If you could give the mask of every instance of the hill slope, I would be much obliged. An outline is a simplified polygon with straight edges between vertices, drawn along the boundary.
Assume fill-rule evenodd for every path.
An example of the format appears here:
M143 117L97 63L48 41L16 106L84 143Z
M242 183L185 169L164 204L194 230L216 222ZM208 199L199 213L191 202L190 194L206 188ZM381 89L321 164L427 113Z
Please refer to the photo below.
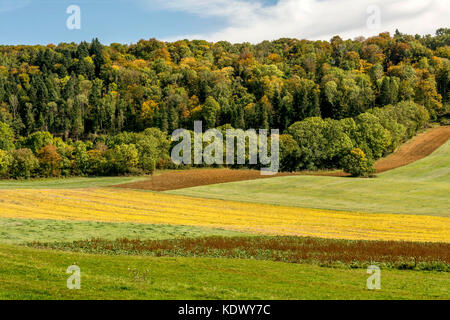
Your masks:
M375 179L314 176L296 176L280 177L269 179L237 182L170 191L170 193L184 195L208 198L253 202L313 208L383 213L396 213L434 215L450 217L450 201L448 196L450 192L450 143L449 141L430 156L407 166L381 174Z
M445 183L450 181L450 142L447 142L430 156L415 162L407 166L381 174L380 177L385 180L389 179L398 179L414 181L435 182L440 182Z
M379 173L394 169L413 163L430 155L444 144L450 139L450 126L442 126L428 131L417 136L410 141L401 146L395 153L385 158L380 159L375 165L375 167Z

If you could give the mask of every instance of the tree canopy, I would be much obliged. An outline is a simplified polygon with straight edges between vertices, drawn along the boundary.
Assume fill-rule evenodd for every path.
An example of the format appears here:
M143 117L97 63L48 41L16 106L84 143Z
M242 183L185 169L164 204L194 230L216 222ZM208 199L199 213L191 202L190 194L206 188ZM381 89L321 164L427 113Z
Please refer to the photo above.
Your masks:
M344 40L337 36L329 41L311 41L286 38L257 44L181 40L169 43L151 39L128 45L114 43L106 47L95 38L91 43L24 46L0 46L0 129L1 171L4 176L7 166L18 175L31 176L40 170L42 175L96 174L127 174L136 169L148 172L169 165L170 133L178 128L193 129L194 120L203 120L204 128L229 127L244 129L280 129L283 170L330 168L342 166L341 160L357 147L371 161L395 150L400 143L411 137L430 120L447 121L450 109L450 29L442 28L433 36L382 33L367 39Z

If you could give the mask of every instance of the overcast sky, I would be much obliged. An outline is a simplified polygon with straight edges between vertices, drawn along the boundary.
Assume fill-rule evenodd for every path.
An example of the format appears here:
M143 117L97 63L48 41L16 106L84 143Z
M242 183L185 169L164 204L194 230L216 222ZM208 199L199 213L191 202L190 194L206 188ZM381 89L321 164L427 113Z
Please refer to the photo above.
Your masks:
M249 42L254 43L286 37L329 40L333 35L339 35L345 39L360 36L372 36L384 31L394 32L396 28L402 32L412 34L434 34L435 30L441 27L449 27L450 15L450 0L204 0L4 0L0 0L0 44L41 44L89 40L96 36L104 43L118 42L127 43L135 42L142 38L156 38L169 41L181 39L204 39L212 41ZM69 16L66 12L68 5L78 5L81 11L81 29L69 30L66 26L66 21Z

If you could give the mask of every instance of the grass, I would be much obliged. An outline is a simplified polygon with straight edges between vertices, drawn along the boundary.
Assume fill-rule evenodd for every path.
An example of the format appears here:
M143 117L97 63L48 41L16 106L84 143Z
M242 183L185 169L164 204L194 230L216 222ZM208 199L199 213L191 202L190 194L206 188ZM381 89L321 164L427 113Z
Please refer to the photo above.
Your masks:
M292 264L278 262L230 259L194 258L165 258L122 256L103 256L41 250L4 245L0 245L0 299L201 299L450 299L450 273L387 270L381 270L381 291L370 291L365 288L368 276L363 269L340 269L324 268L312 265ZM81 267L81 290L69 290L65 287L68 276L65 270L75 263Z
M407 166L381 174L375 179L311 176L293 176L219 184L169 191L167 193L187 196L290 206L310 208L383 213L392 213L426 215L450 217L450 142L448 142L430 156Z
M167 194L137 191L115 188L92 189L44 190L3 190L0 194L0 217L9 218L111 222L121 222L151 224L165 224L215 228L271 235L290 235L345 239L450 242L450 219L439 217L406 215L361 213L297 208L239 202L184 197Z
M69 189L80 188L103 187L118 184L131 183L147 179L147 177L77 177L73 178L53 178L45 179L23 180L0 180L0 190L3 189Z
M288 262L293 263L310 263L325 266L339 267L366 268L371 265L376 264L385 268L394 268L402 270L432 270L450 272L450 243L423 243L383 241L356 241L293 237L236 237L210 236L208 237L184 238L165 240L142 240L123 238L115 240L96 239L68 242L52 242L48 243L33 242L26 245L31 247L67 251L113 255L142 255L162 257L192 257L237 258Z
M387 179L391 180L398 179L413 181L433 182L438 183L443 182L448 184L450 181L450 142L448 142L438 149L430 156L403 167L380 174L381 179Z
M162 225L153 225L129 223L110 223L56 220L11 219L0 218L0 243L15 244L22 244L35 241L45 242L62 241L74 241L95 238L101 238L109 240L114 240L118 238L124 237L132 239L155 240L172 239L182 237L187 237L191 238L209 236L242 236L246 234L238 232L220 229L216 229L188 226Z

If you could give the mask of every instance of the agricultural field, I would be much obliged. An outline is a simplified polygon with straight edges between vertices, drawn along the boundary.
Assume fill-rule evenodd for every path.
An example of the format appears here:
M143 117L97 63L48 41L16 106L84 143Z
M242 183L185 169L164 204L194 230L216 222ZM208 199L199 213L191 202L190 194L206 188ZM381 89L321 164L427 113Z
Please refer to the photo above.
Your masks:
M450 142L447 142L430 156L406 166L382 173L375 179L330 177L324 176L297 176L277 177L266 180L256 180L236 182L167 191L172 194L197 197L227 200L263 203L284 206L293 206L305 208L311 208L341 210L378 213L407 214L450 217Z
M225 237L240 236L247 234L230 230L165 224L159 225L153 224L131 223L109 223L89 221L52 220L30 219L20 219L0 218L0 243L13 244L24 244L36 241L46 242L65 241L76 241L94 238L101 238L107 240L115 240L119 238L125 238L147 240L155 240L185 238L192 238L208 236L221 236Z
M250 170L210 169L159 172L154 177L74 178L60 180L4 181L0 183L0 299L450 299L450 256L449 167L450 143L446 142L428 157L380 174L374 180L334 176L291 174L261 179ZM83 270L82 290L74 291L65 289L66 268L75 263ZM382 291L369 291L366 287L366 268L373 263L382 268ZM416 153L418 142L406 149ZM221 184L209 184L216 176Z
M1 217L10 218L112 222L120 222L154 224L168 224L227 229L236 231L274 235L314 236L328 238L381 240L430 241L450 241L450 220L445 217L396 214L379 214L286 207L263 204L195 198L165 194L113 188L96 188L94 189L12 190L3 190L0 195Z

